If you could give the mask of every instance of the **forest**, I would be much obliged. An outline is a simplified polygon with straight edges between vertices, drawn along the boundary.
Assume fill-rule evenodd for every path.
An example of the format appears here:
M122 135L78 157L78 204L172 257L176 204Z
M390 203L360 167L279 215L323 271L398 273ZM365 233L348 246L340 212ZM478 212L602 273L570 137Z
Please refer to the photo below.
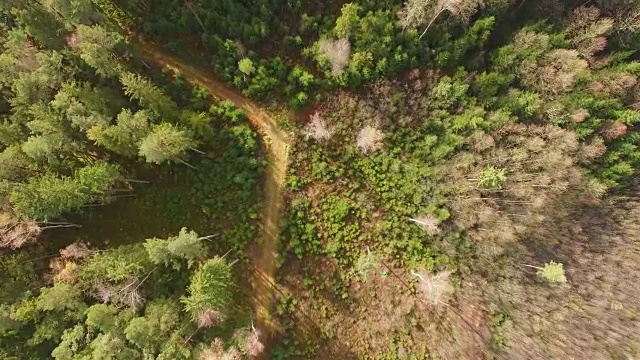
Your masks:
M640 135L640 0L342 0L1 0L0 16L0 360L103 360L378 359L389 360L640 359Z

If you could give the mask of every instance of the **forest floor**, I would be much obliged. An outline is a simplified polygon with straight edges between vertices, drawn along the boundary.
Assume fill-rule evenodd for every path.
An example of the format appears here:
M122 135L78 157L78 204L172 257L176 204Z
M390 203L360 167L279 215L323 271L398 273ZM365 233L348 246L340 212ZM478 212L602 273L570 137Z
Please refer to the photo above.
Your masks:
M288 162L290 135L280 128L274 119L259 106L238 92L230 89L207 71L196 67L177 57L170 54L160 46L138 39L132 39L133 44L141 51L144 59L158 64L184 76L190 82L206 89L215 97L221 100L230 100L239 108L244 111L250 123L261 136L267 151L264 189L265 195L265 201L260 218L260 238L257 250L250 252L253 264L252 297L258 328L265 337L270 337L273 333L273 320L269 314L269 310L275 297L275 275L277 259L277 253L276 248L284 200L282 194Z

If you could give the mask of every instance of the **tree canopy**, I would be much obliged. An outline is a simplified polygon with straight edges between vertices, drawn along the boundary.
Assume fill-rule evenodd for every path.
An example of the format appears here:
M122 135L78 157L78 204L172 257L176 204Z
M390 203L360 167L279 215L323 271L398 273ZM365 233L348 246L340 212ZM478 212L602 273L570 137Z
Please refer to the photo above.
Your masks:
M640 167L640 1L387 0L311 1L253 0L186 1L164 0L0 0L0 359L102 359L249 359L263 356L276 359L481 359L628 359L640 357L637 278L640 260L638 171Z

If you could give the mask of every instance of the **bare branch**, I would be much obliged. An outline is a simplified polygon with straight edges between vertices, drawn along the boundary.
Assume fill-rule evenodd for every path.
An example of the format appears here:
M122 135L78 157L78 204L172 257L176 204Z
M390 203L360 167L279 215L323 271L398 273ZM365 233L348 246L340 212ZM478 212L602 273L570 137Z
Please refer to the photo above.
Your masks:
M337 76L341 74L348 63L350 57L351 51L349 40L346 37L341 39L335 40L322 39L319 43L319 50L321 54L329 60L332 66L332 74Z
M77 259L81 259L89 256L92 252L84 242L77 241L60 250L61 258L65 259L70 258Z
M417 224L428 232L433 235L441 232L441 230L438 226L440 222L435 216L431 215L427 215L419 218L411 218L408 220Z
M378 129L371 126L366 126L358 133L357 140L357 145L361 152L367 153L371 151L375 151L381 148L383 144L383 140L385 136L383 132Z
M415 276L419 278L419 283L418 288L419 292L423 294L427 301L434 305L447 305L446 301L453 292L453 288L450 282L451 271L443 271L435 274L431 274L424 276L412 270L411 273Z
M323 142L330 139L332 134L332 130L328 126L326 122L320 115L317 111L312 115L311 115L309 124L306 126L302 132L306 139L312 138L319 142Z

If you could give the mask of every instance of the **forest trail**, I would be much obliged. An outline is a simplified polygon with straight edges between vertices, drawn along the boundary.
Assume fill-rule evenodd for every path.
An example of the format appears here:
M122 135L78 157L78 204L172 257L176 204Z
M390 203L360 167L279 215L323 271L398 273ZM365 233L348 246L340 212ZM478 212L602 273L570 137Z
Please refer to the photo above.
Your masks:
M145 60L152 61L183 75L187 80L206 89L215 97L222 100L229 100L244 111L253 127L260 133L267 148L267 164L265 174L265 199L266 203L262 210L260 221L260 234L259 251L252 256L254 269L252 282L254 310L257 318L258 329L268 338L272 333L272 324L269 311L274 298L276 262L277 258L276 246L283 206L282 192L288 163L289 137L261 107L235 90L230 89L205 70L200 69L169 53L160 46L138 39L131 39L132 43L142 52Z

